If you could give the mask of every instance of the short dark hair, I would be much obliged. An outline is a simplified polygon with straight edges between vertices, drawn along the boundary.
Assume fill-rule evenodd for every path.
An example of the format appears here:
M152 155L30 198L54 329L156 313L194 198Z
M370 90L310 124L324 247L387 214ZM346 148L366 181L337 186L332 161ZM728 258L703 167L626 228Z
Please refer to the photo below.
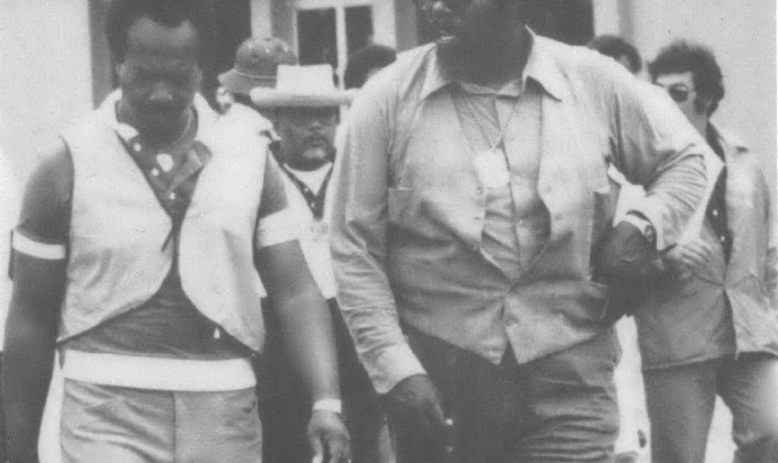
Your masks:
M368 46L354 53L348 60L344 75L345 89L356 88L361 88L366 82L369 71L373 69L386 67L396 61L396 52L392 48L380 45L368 45Z
M111 53L115 61L121 63L125 59L128 48L128 34L131 27L137 20L147 17L156 23L172 28L176 28L187 21L191 22L198 36L199 61L201 66L210 62L212 55L212 47L215 42L216 32L215 16L211 0L113 0L110 5L105 26L105 32Z
M653 82L662 74L691 72L693 80L697 93L710 101L708 109L708 115L712 115L725 95L722 72L712 51L708 47L683 40L679 40L661 49L655 60L649 64L649 70Z
M631 71L636 74L641 70L643 65L641 57L636 47L620 37L613 35L600 35L593 38L587 45L588 48L595 50L604 55L617 60L622 56L626 56L629 62Z

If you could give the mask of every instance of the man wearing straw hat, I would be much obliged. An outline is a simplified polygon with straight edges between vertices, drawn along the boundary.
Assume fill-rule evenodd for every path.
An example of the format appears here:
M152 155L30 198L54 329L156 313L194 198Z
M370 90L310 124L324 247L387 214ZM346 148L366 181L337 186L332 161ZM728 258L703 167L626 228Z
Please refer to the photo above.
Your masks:
M290 214L277 165L261 135L236 129L229 118L217 115L197 93L214 28L212 11L205 0L116 0L111 4L106 29L121 86L94 113L64 132L60 141L47 152L27 186L20 221L14 235L14 286L3 370L9 457L12 463L36 463L38 431L57 347L63 362L64 390L60 439L63 462L154 462L255 463L261 461L261 431L250 358L262 349L264 333L261 305L260 274L271 297L294 363L314 400L309 429L315 462L345 463L349 458L348 434L340 416L337 362L329 312L308 270L297 239L289 232Z
M264 44L254 42L253 49L269 45L273 51L265 60L278 63L277 72L260 80L250 93L254 108L272 121L276 140L272 145L283 174L283 181L291 209L296 211L304 256L321 292L329 302L334 322L340 367L341 391L344 402L344 414L351 438L354 461L368 463L384 461L379 446L383 421L378 398L359 360L335 300L336 286L331 266L329 230L330 202L328 193L335 181L335 135L340 119L340 107L350 104L354 92L335 89L331 65L292 66L282 62L288 59L287 50L278 39L266 39ZM268 318L269 335L268 357L266 365L269 388L263 416L267 424L265 456L268 461L305 461L307 449L299 444L304 438L305 417L309 401L299 390L299 381L288 377L289 370L272 334L274 318ZM236 81L225 76L222 82L228 89L241 90ZM239 67L241 56L239 51L235 69ZM261 68L261 59L253 63Z

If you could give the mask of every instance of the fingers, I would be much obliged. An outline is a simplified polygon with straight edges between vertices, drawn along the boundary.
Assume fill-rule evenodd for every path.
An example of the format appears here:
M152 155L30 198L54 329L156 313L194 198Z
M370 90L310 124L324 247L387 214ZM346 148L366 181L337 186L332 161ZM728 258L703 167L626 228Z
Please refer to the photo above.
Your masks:
M715 252L714 248L708 244L700 240L696 240L685 244L679 248L677 252L672 257L673 260L687 267L687 269L692 270L702 268L710 262Z
M313 456L311 461L314 463L323 463L324 455L324 450L321 438L322 437L320 432L313 432L309 434L309 444L311 448Z
M312 463L349 463L351 458L350 441L349 435L342 420L338 414L329 412L317 411L312 416L309 426L309 443L313 454Z
M329 438L327 445L329 449L329 453L331 457L330 462L335 463L350 463L351 459L350 446L348 440L341 438L344 436L328 436Z

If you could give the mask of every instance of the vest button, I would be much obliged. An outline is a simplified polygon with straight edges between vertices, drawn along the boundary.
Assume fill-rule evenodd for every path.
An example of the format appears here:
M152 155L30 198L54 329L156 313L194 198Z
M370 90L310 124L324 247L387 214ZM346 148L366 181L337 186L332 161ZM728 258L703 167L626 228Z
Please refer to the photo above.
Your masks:
M169 193L168 198L171 200L175 200L176 198L176 194L174 192L170 192L172 193Z
M151 175L155 177L159 176L160 171L156 168L153 168L151 171Z

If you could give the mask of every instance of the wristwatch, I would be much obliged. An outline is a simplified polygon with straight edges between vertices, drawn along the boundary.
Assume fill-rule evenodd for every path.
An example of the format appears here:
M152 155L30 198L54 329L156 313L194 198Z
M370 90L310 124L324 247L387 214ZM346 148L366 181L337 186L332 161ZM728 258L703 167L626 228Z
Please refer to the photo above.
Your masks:
M652 246L656 246L656 242L657 238L655 229L651 222L644 217L635 213L630 212L626 214L622 220L623 221L634 225L649 242Z

